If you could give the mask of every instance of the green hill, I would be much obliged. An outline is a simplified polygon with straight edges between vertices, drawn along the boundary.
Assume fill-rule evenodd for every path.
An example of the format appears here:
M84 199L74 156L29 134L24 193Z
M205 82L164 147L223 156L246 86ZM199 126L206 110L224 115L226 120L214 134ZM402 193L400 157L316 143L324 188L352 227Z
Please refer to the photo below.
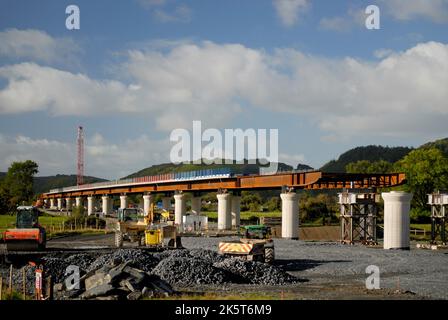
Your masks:
M325 164L320 170L326 172L344 172L347 164L363 160L367 160L373 162L382 160L393 163L401 159L414 149L413 148L403 147L388 147L371 145L369 146L358 147L350 150L342 154L337 160L333 160Z
M419 147L420 148L436 148L442 151L447 158L448 156L448 138L444 138L444 139L437 140L433 142L429 142Z
M213 164L209 165L199 164L180 164L176 165L171 163L165 163L152 166L131 174L122 179L130 178L139 177L162 174L171 173L200 170L204 169L208 169L231 168L233 173L240 174L258 174L261 166L258 164ZM292 171L293 167L283 163L278 163L278 171Z
M66 187L71 186L75 186L77 183L77 175L59 175L59 174L55 176L37 177L34 178L34 183L33 188L35 193L39 194L40 193L47 192L51 189ZM108 181L107 180L95 177L87 176L83 178L85 183L92 183L97 182Z

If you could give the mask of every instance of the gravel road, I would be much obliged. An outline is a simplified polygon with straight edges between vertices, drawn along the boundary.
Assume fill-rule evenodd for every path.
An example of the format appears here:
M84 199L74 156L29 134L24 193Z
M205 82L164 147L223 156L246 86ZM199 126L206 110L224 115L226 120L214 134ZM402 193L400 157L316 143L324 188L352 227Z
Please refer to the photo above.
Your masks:
M231 294L252 292L257 293L261 292L278 293L280 298L285 291L291 293L290 297L296 299L367 299L371 298L388 299L448 299L448 250L433 251L420 249L415 249L415 244L411 244L412 249L408 251L397 250L387 251L376 247L350 246L332 242L310 242L275 239L276 265L299 279L299 282L282 286L255 285L205 286L191 288L196 291L225 292ZM113 235L64 238L50 241L48 247L54 250L58 248L87 248L110 247L109 253L113 246ZM216 251L220 241L237 239L233 237L219 238L205 238L185 237L181 240L186 249L206 249ZM378 266L380 271L381 290L365 290L365 281L368 275L364 272L369 265ZM1 270L7 272L6 264Z
M310 242L275 239L276 264L295 276L309 281L296 286L303 287L323 287L327 284L349 285L353 283L357 284L362 288L368 275L365 271L368 265L378 266L380 271L380 288L385 289L399 289L403 291L409 291L416 294L417 298L448 299L448 250L433 251L414 248L408 251L398 250L384 250L380 248L357 246L351 246L330 242ZM234 238L182 238L183 244L186 248L199 248L216 250L218 243L223 240L228 240Z

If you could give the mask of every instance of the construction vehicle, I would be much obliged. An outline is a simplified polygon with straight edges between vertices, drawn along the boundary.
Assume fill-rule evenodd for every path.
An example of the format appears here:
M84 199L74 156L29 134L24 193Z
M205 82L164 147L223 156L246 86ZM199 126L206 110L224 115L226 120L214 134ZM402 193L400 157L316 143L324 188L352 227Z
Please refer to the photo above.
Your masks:
M163 221L170 217L164 212L155 212L155 206L153 205L150 209L150 213L142 218L139 209L133 208L120 208L118 211L118 220L115 235L115 243L116 247L123 247L123 241L137 242L139 246L153 247L182 248L181 237L177 235L177 228Z
M242 237L237 241L219 242L219 252L224 255L239 257L251 261L257 261L272 264L275 259L275 254L274 243L271 236L271 228L264 225L251 225L242 227Z
M4 242L6 243L6 249L9 251L27 251L44 250L46 247L46 231L38 222L39 212L37 208L33 206L19 206L17 210L15 228L6 230L3 235Z

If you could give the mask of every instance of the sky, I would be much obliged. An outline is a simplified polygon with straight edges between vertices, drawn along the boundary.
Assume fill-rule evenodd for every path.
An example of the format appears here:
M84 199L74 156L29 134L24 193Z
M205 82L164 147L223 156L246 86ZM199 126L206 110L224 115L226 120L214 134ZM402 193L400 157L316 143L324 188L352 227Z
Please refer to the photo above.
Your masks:
M39 164L39 176L76 173L76 144L77 126L83 125L85 133L85 174L110 179L119 178L154 164L168 162L171 148L170 133L177 128L191 129L194 120L202 121L202 128L231 129L279 129L279 160L295 166L300 162L318 168L351 148L364 145L413 146L448 136L448 0L364 0L344 1L310 0L140 0L118 1L96 0L42 0L38 1L0 0L0 171L5 171L13 161L34 160ZM80 28L72 30L66 28L66 8L74 4L80 9ZM376 5L380 10L380 29L366 29L366 7Z

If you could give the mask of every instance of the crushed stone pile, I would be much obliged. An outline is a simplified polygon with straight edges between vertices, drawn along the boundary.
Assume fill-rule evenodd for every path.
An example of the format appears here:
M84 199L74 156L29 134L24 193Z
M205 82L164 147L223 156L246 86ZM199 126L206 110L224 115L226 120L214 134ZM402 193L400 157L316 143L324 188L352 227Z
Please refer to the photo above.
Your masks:
M210 285L218 285L231 283L261 285L284 285L290 283L296 283L298 279L284 271L281 267L266 264L259 262L226 257L212 250L192 249L167 250L160 252L152 252L140 249L120 249L115 251L106 253L92 252L87 253L67 254L60 256L49 255L42 258L46 275L51 275L52 279L55 284L54 292L58 294L59 299L105 299L109 297L113 299L138 299L144 297L152 297L170 295L174 292L171 286ZM22 269L26 271L26 285L28 294L33 295L35 283L35 267L26 265L19 269L15 269L13 276L14 286L21 290L22 286ZM70 265L79 266L81 279L81 288L77 290L69 290L65 287L66 269Z
M226 271L232 275L231 282L256 284L261 285L282 285L297 282L297 279L293 276L285 272L281 269L277 267L263 263L254 261L247 261L237 258L231 258L223 260L222 262L214 263L213 266Z

